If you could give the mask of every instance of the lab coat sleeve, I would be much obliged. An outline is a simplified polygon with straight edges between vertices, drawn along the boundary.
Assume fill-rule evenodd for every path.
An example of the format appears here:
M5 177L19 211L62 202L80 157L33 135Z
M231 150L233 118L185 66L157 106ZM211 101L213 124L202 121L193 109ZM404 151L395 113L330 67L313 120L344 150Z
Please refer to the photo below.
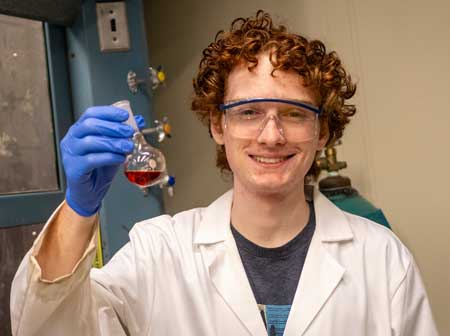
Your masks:
M411 256L411 260L408 266L406 272L393 296L391 300L392 328L392 336L438 336L438 332L433 318L431 309L423 283L417 266Z
M95 253L96 234L95 230L87 248L71 273L51 281L42 280L40 267L35 257L38 252L49 225L52 221L53 215L21 263L13 281L11 293L11 321L13 335L18 336L44 335L48 336L59 335L71 336L88 335L139 335L143 329L148 327L144 321L140 320L143 313L136 312L137 290L136 262L133 242L126 244L111 260L103 269L92 269L92 263ZM148 293L142 293L143 297ZM147 302L147 308L151 305Z

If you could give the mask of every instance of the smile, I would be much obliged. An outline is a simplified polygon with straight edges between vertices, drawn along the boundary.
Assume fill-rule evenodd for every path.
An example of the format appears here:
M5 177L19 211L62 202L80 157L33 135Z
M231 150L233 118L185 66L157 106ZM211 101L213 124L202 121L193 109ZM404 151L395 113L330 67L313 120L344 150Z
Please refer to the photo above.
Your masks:
M285 161L294 156L294 154L291 154L291 155L280 157L267 157L251 155L250 156L252 159L258 162L268 164L276 164Z

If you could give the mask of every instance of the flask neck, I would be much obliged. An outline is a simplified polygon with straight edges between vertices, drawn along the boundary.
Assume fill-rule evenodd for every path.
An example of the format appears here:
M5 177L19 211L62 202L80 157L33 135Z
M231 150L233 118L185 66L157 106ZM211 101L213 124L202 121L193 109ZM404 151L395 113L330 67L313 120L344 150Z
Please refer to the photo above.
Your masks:
M144 136L141 132L138 131L134 133L133 136L133 140L138 141L145 141L146 143Z
M141 132L135 132L133 136L133 142L134 142L136 147L138 148L142 148L144 146L150 146L147 142L144 136Z

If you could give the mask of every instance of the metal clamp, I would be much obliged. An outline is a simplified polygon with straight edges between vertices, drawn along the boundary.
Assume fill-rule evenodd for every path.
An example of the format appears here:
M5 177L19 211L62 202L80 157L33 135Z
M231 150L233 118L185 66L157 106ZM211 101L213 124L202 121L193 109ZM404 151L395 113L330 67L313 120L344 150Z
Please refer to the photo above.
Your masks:
M155 127L143 129L141 131L142 134L146 135L154 133L157 133L157 136L158 142L162 142L166 137L169 138L171 137L171 127L170 125L167 117L165 117L161 120L163 121L155 120L154 119Z
M159 185L160 189L167 188L168 195L173 198L174 192L174 186L176 181L174 176L170 175L166 175L162 181L161 181ZM140 188L144 196L145 197L149 196L151 187L142 187Z
M149 67L147 76L144 78L138 78L136 72L130 70L127 75L127 81L128 87L131 93L136 94L139 86L143 84L145 85L149 84L153 91L154 90L161 86L165 84L166 77L165 73L162 69L162 65L157 67L159 68L155 69L153 67Z

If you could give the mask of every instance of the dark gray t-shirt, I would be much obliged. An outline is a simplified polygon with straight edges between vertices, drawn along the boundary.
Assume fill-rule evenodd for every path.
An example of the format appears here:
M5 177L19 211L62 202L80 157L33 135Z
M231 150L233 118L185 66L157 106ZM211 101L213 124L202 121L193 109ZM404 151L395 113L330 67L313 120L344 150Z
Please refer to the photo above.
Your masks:
M263 319L268 331L268 336L279 336L283 335L286 323L303 267L307 253L315 228L315 220L314 207L312 202L308 202L310 210L309 221L303 230L294 238L283 246L272 248L265 248L257 245L248 240L243 236L231 225L231 229L234 237L248 278Z

